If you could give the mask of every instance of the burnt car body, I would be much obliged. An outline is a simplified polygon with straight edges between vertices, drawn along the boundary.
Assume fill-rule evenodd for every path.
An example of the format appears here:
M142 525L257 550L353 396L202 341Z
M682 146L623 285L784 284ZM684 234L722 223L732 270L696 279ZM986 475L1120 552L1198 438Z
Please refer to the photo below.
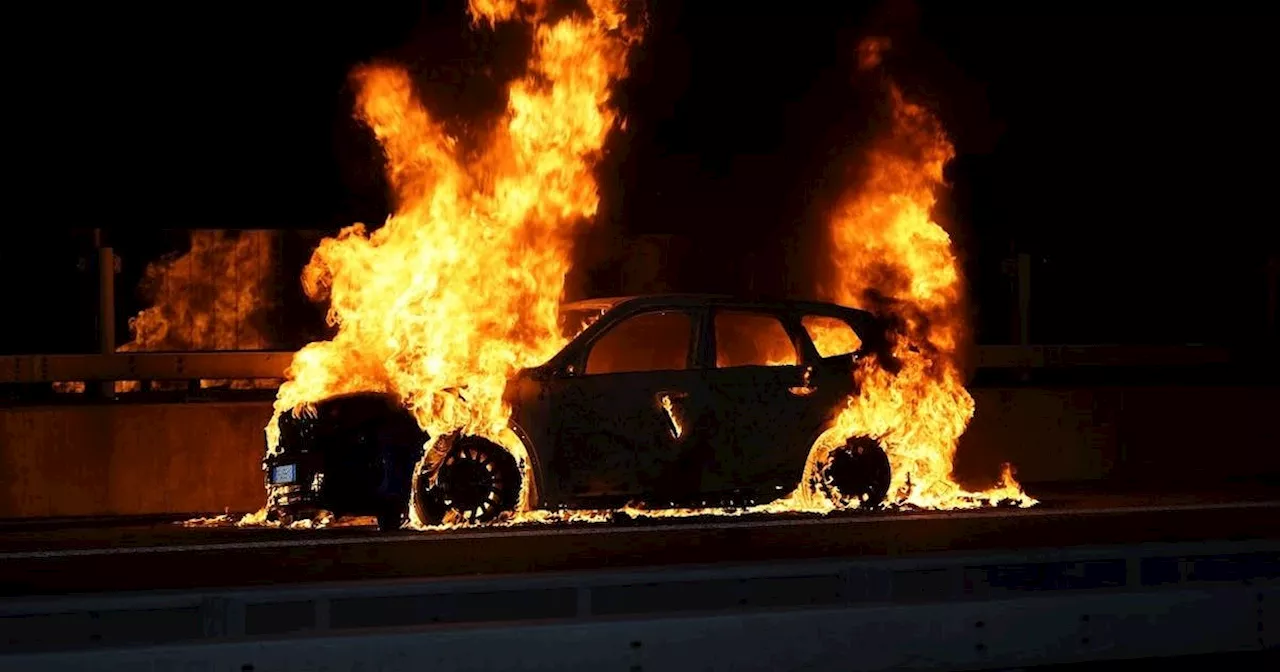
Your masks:
M441 460L419 461L425 436L393 399L371 393L338 397L319 403L314 414L282 417L280 450L265 462L274 505L280 509L323 508L338 514L377 514L384 526L395 525L405 513L413 490L421 519L434 523L453 511L466 520L488 520L515 506L515 494L525 473L532 478L533 505L540 508L611 508L638 501L654 508L762 503L789 494L801 479L810 448L858 388L853 373L857 361L883 347L883 327L870 313L828 303L748 300L708 295L659 295L586 301L565 305L566 324L577 334L547 363L520 371L506 384L505 399L511 407L510 427L525 447L530 461L525 470L506 451L480 437L453 437L440 445ZM889 486L888 460L875 441L861 436L839 452L840 492L874 505L883 499ZM843 332L823 341L845 345L836 351L820 352L814 338L818 330ZM596 317L584 329L573 328L583 316ZM418 463L431 463L431 473L414 473Z

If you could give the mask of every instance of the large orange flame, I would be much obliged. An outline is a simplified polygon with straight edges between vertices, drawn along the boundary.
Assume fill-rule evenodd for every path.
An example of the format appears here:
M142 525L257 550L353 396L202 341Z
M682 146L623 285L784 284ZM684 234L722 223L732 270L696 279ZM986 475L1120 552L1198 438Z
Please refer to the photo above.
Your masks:
M357 224L319 246L303 276L308 295L330 303L330 319L339 328L333 340L310 344L296 355L267 431L269 447L277 445L279 415L344 392L381 391L398 395L433 437L460 431L490 437L522 457L522 449L505 428L508 412L501 402L502 387L515 369L542 362L564 344L556 318L574 238L597 208L598 189L590 171L616 116L609 106L608 88L625 74L627 50L639 37L627 29L620 8L605 0L590 0L590 18L571 16L547 23L544 3L512 0L473 0L469 8L478 24L521 18L536 26L528 74L510 85L507 112L484 140L482 152L465 155L416 99L407 73L389 65L357 70L359 113L381 141L398 200L396 212L374 233ZM891 361L868 360L857 374L863 389L814 448L801 485L787 500L742 509L623 510L634 515L675 516L795 510L826 511L835 504L807 486L829 451L854 434L871 434L884 443L894 468L893 502L928 507L963 507L1008 500L1030 505L1007 469L999 486L981 493L965 492L949 476L957 442L974 410L958 365L963 333L962 278L946 232L931 219L945 164L955 152L936 119L889 83L892 127L868 152L866 179L851 188L830 219L833 270L824 293L836 302L864 306L896 319ZM607 512L527 512L505 522L561 519L606 520ZM859 61L863 68L876 68L885 42L861 44ZM850 346L819 341L819 350L848 351Z
M509 412L500 399L506 381L516 369L543 362L564 345L557 319L574 239L595 213L600 199L592 170L618 114L610 107L610 87L625 75L629 48L637 39L615 0L588 0L589 15L569 15L549 22L543 2L473 0L469 9L478 24L520 19L534 26L534 40L526 74L509 85L507 107L498 124L479 140L482 151L464 154L416 97L408 73L393 65L365 66L355 72L358 114L381 142L397 201L394 214L374 232L357 223L319 245L304 273L304 288L313 299L329 301L329 320L339 328L332 340L309 344L295 355L266 431L270 450L278 444L278 416L334 395L367 390L397 394L432 437L460 431L492 438L522 457L522 449L505 428Z
M878 438L888 453L893 471L890 496L896 503L932 508L955 508L1010 501L1023 505L1035 503L1020 489L1007 465L997 486L982 492L967 492L952 479L952 465L958 441L975 411L974 401L965 388L960 359L965 332L963 278L947 232L931 216L940 191L944 186L943 168L956 152L938 120L925 108L906 99L896 84L885 78L891 119L887 130L867 149L862 181L851 186L829 217L830 275L822 289L827 298L842 304L865 307L890 319L891 361L865 359L857 375L863 391L853 398L811 456L810 470L823 459L827 451L857 433ZM878 70L888 40L871 38L858 45L858 63L862 70Z

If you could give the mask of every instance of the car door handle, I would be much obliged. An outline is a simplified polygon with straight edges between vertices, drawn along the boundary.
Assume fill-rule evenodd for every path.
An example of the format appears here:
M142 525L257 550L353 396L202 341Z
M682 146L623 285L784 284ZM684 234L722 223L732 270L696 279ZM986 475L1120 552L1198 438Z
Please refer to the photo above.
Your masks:
M807 396L813 393L816 389L812 382L812 367L805 367L802 374L802 378L799 385L792 386L788 387L788 392L794 396Z
M658 407L665 416L668 431L673 439L679 440L684 432L683 422L679 418L674 405L676 401L688 397L687 393L674 391L663 391L656 394Z

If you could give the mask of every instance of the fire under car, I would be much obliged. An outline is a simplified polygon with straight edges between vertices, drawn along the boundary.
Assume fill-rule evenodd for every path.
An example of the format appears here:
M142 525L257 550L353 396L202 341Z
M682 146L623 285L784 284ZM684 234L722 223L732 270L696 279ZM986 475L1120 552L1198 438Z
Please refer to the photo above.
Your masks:
M422 460L426 434L393 396L368 393L330 398L317 404L314 413L281 416L279 450L264 461L273 512L285 518L326 510L336 515L374 515L383 529L401 526L412 502L420 520L429 524L449 520L487 523L517 508L522 478L531 477L532 507L548 509L609 509L638 502L649 508L761 504L790 494L801 480L809 450L858 388L853 373L859 359L882 352L884 329L871 313L828 303L750 300L700 295L656 295L575 302L562 307L562 322L571 332L590 322L545 364L519 371L506 385L505 398L511 407L510 427L526 449L528 466L491 440L473 436L448 437L441 460ZM869 437L854 437L822 465L820 484L872 507L886 499L891 465L880 445Z

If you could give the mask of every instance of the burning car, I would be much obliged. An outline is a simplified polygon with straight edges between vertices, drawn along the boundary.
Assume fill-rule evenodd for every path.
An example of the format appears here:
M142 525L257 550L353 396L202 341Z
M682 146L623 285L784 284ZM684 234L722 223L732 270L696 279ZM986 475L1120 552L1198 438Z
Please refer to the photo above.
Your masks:
M658 295L584 301L563 306L562 323L573 338L545 364L520 370L506 385L504 399L511 409L509 428L525 451L520 457L487 437L455 435L430 439L393 396L369 393L332 397L303 412L282 415L278 448L264 460L272 508L288 516L320 508L341 515L376 515L382 527L399 527L411 507L423 523L492 521L524 505L545 509L614 508L639 501L649 508L762 504L789 495L802 478L811 448L858 389L854 374L856 363L884 348L884 328L871 313L828 303L749 300L707 295ZM816 485L871 507L885 501L890 485L890 461L876 439L858 435L827 455Z

